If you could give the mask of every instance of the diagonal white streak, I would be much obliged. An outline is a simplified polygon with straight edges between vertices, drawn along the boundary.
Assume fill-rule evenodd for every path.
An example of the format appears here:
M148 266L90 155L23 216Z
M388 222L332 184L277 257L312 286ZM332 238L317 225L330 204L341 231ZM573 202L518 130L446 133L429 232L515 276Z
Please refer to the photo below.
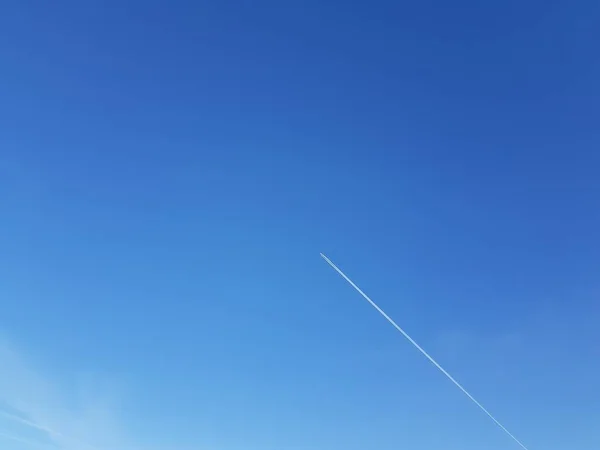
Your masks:
M13 421L20 423L47 433L50 435L59 437L61 434L43 426L18 416L4 411L0 411L0 416Z
M372 300L325 255L321 252L321 257L340 275L359 293L392 325L412 344L432 363L455 385L474 403L499 427L521 447L525 450L529 449L522 443L511 433L485 408L459 383L415 341L392 319Z
M43 449L55 449L55 447L52 447L45 445L26 439L20 438L20 437L0 432L0 438L17 442L28 445L32 447Z
M19 423L44 432L51 438L55 441L58 439L66 440L83 447L94 450L96 447L68 436L63 435L63 434L32 421L23 418L17 415L4 411L0 410L0 417Z

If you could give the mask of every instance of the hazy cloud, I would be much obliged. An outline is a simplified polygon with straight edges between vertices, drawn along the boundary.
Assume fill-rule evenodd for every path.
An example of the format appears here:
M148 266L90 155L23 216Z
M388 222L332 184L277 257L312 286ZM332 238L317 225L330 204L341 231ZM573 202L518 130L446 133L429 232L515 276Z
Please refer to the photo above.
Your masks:
M0 339L0 413L0 424L8 426L8 422L12 422L10 430L4 437L30 444L52 446L61 450L80 450L109 449L129 450L133 448L132 443L127 439L118 419L117 410L118 396L107 387L109 384L99 378L89 376L79 380L74 386L64 386L48 378L19 351L5 339Z

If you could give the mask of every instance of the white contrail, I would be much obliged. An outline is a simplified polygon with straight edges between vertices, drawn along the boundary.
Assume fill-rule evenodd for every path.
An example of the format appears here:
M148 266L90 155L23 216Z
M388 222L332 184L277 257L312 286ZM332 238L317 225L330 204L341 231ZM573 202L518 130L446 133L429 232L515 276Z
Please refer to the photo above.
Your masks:
M522 443L511 433L486 409L459 383L444 369L393 320L372 300L349 278L328 258L321 252L321 257L340 275L359 293L391 324L410 342L454 384L471 400L498 426L521 447L525 450L529 449Z

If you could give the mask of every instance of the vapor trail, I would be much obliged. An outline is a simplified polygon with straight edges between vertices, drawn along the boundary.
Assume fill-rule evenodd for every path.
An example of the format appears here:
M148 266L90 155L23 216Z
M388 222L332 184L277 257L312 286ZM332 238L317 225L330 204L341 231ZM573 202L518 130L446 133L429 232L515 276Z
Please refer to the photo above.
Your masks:
M392 325L411 343L432 363L453 383L474 403L499 427L523 449L528 450L528 448L522 443L511 433L486 409L459 383L444 369L418 344L392 319L372 300L325 255L321 253L321 257L340 275L359 293Z

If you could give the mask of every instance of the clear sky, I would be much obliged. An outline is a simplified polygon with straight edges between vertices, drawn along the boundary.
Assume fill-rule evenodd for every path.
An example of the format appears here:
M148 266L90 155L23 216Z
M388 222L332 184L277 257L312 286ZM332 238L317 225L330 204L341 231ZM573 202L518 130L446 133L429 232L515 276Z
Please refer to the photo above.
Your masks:
M519 448L318 257L324 251L531 450L600 449L600 60L599 1L422 1L418 2L266 1L87 1L42 2L6 0L0 6L0 448L63 450L499 450Z

